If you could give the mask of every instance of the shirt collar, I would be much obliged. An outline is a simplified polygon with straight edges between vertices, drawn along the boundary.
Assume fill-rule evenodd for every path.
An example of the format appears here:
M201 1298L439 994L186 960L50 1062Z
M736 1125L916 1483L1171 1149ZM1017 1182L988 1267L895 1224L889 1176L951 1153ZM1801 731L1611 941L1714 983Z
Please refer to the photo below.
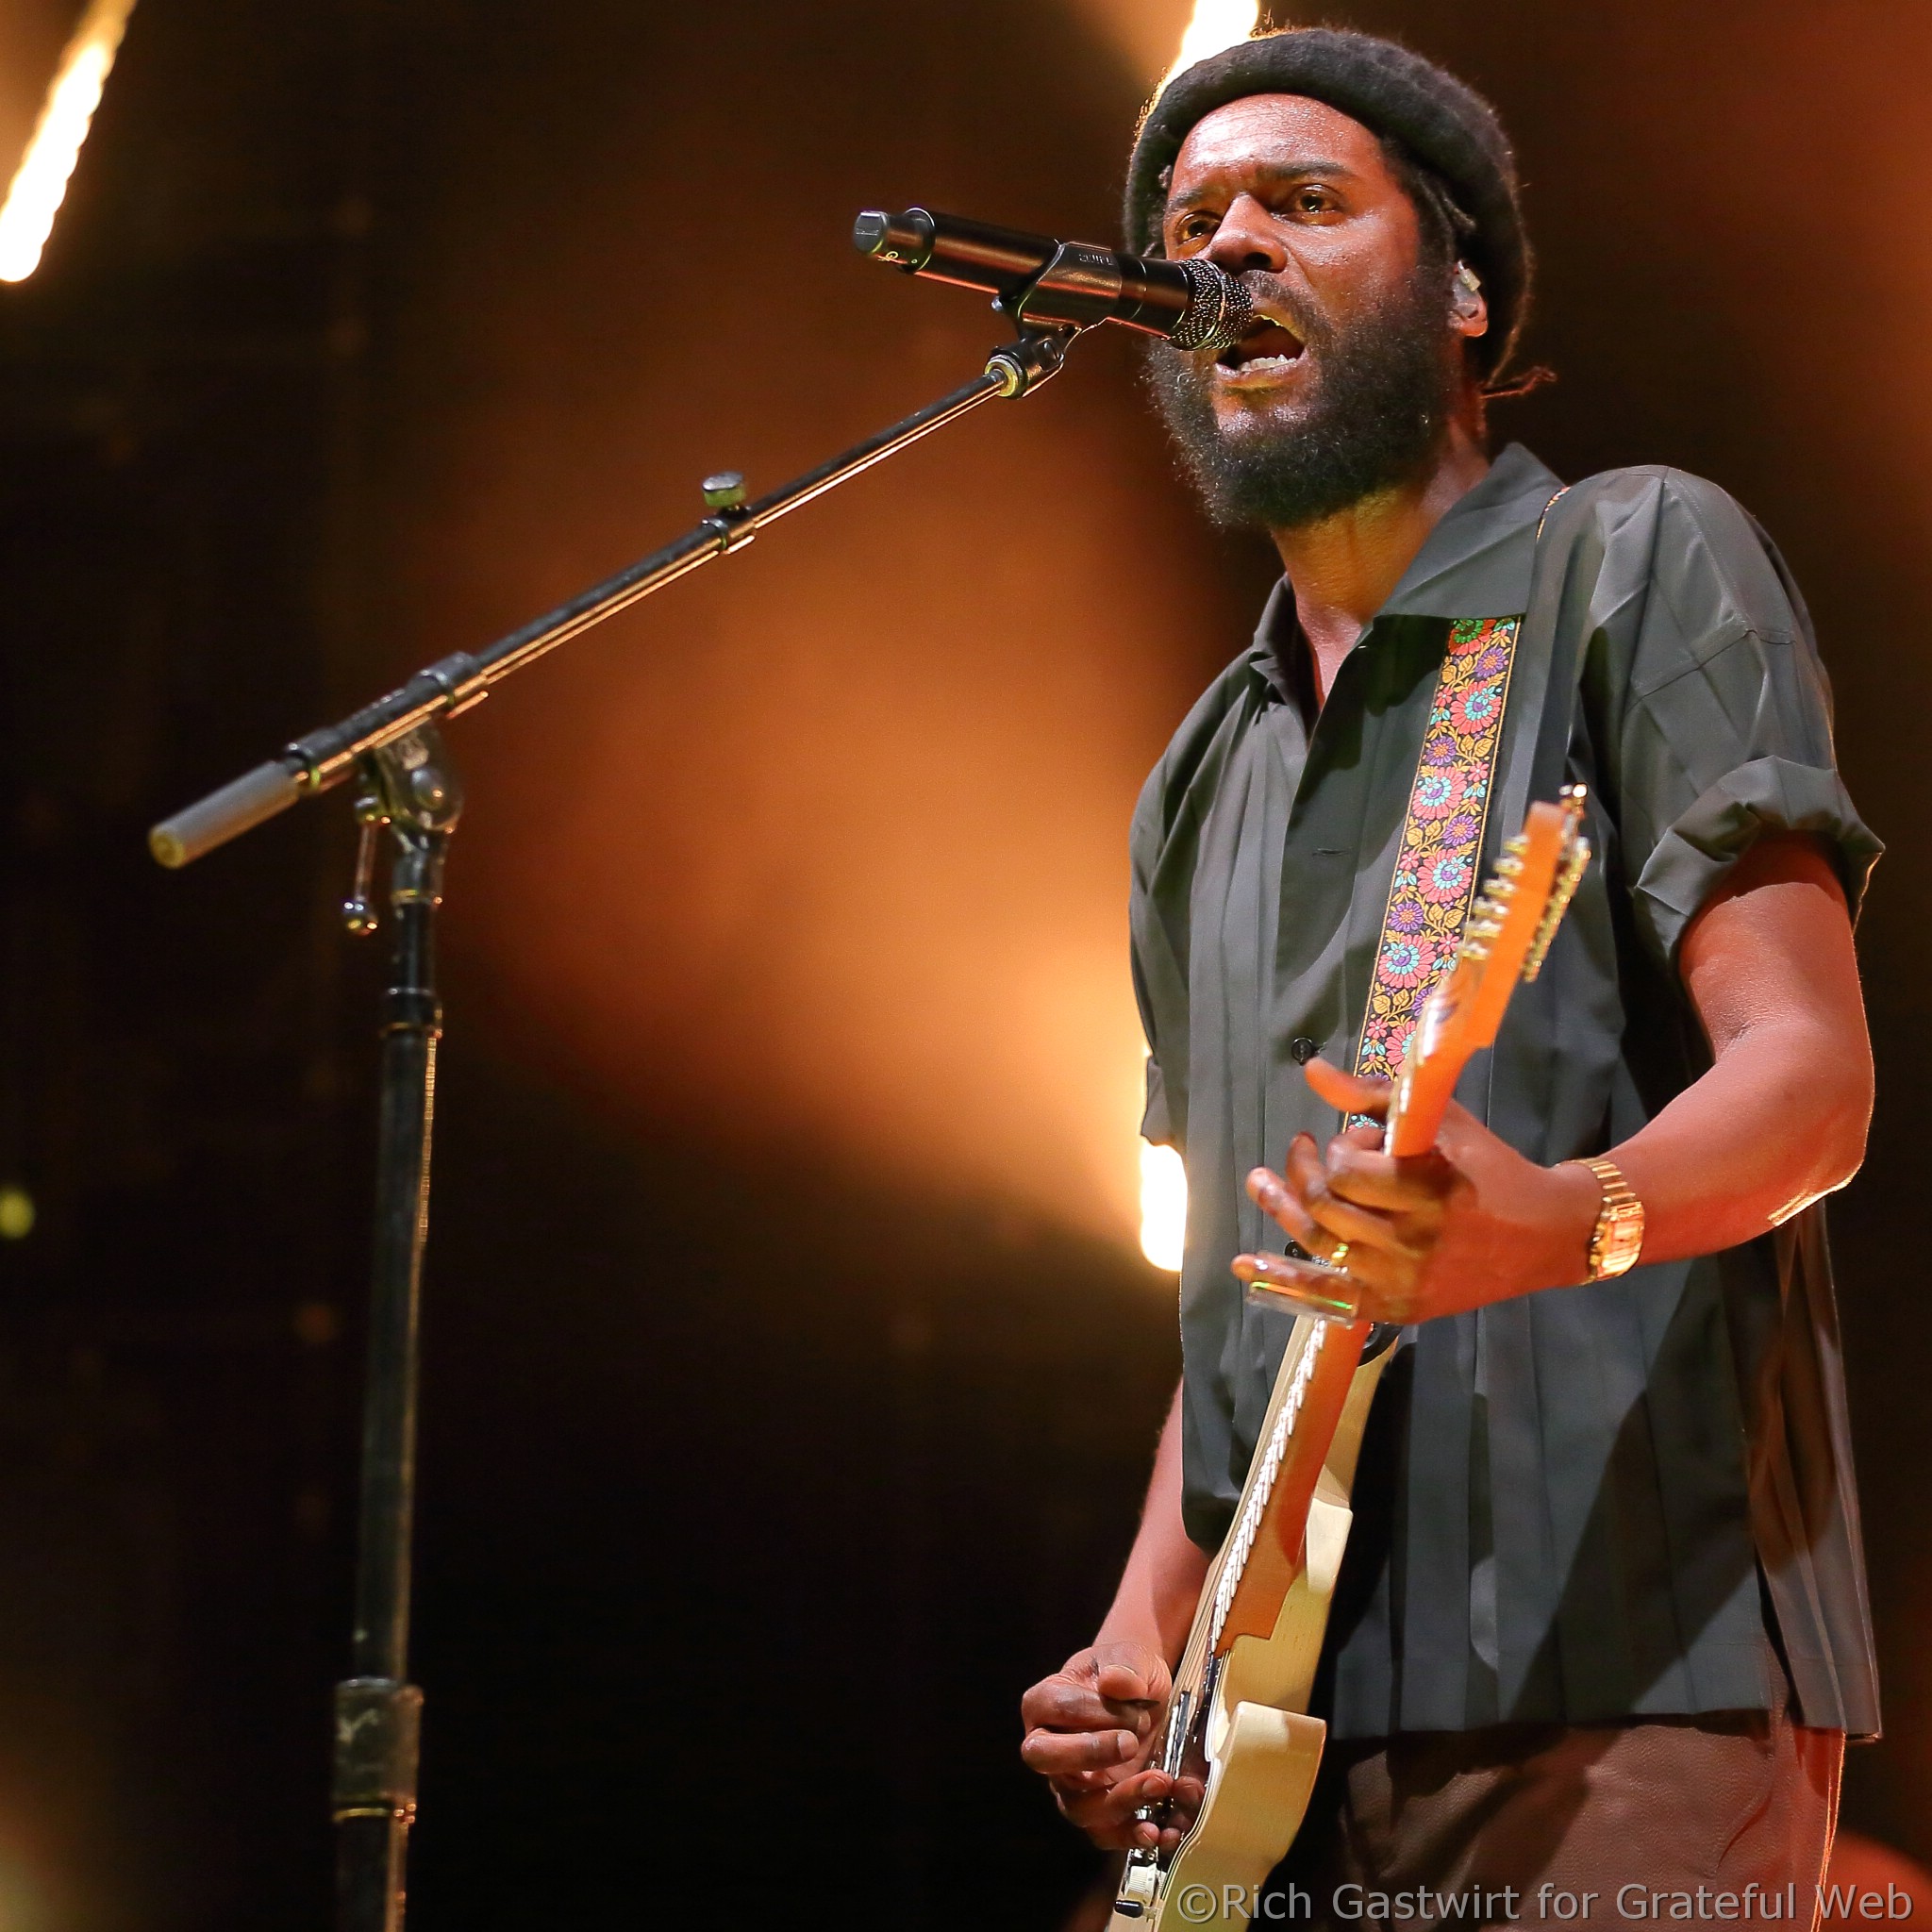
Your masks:
M1378 615L1408 615L1456 619L1520 615L1527 606L1537 528L1551 499L1562 487L1560 479L1519 442L1503 450L1483 480L1458 499L1437 524Z
M1500 454L1483 479L1455 503L1437 524L1377 615L1460 619L1519 615L1527 606L1537 528L1549 503L1561 487L1560 479L1521 443L1511 443ZM1291 637L1296 621L1291 586L1284 575L1272 591L1257 626L1251 662L1271 684L1278 684L1274 642Z

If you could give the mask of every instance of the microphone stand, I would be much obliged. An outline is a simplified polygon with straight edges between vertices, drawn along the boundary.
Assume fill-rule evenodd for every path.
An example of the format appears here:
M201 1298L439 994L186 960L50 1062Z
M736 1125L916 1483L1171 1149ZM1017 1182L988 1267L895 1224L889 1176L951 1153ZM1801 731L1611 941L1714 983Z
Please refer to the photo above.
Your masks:
M426 1238L436 1053L443 1018L435 982L435 915L463 793L435 724L481 701L497 683L580 632L707 563L745 546L766 525L991 399L1025 396L1058 371L1078 325L1030 326L990 358L982 375L751 504L733 472L705 479L704 498L711 513L681 537L483 650L444 657L363 709L314 733L151 829L149 847L163 866L183 866L299 801L356 777L360 839L354 889L342 910L350 932L363 936L377 926L370 897L377 843L389 833L392 963L383 1009L374 1255L363 1421L351 1675L335 1687L332 1814L338 1827L337 1932L402 1932L407 1835L415 1819L421 1691L408 1681L421 1277ZM1012 299L994 305L1018 321Z

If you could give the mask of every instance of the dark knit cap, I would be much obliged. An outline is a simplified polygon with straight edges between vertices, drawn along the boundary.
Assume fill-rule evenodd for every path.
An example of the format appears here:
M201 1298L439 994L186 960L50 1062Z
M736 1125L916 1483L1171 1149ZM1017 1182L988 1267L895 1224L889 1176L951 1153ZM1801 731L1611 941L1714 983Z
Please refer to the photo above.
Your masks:
M1263 92L1316 98L1398 143L1443 182L1474 229L1461 243L1461 256L1481 279L1490 308L1491 329L1475 345L1484 369L1492 375L1508 358L1527 308L1531 264L1513 156L1494 109L1457 78L1398 43L1355 31L1312 27L1278 31L1241 42L1186 69L1153 101L1141 125L1129 164L1124 214L1127 246L1145 254L1158 249L1169 172L1190 130L1209 112L1237 99Z

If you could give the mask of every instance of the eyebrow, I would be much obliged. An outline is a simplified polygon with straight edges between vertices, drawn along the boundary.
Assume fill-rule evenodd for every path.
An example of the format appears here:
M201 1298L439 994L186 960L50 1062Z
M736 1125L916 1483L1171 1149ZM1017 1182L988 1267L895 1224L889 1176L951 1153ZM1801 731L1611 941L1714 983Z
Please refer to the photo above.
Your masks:
M1339 162L1310 160L1291 163L1265 163L1250 171L1248 177L1274 184L1312 177L1329 178L1353 177L1355 171ZM1169 200L1163 212L1170 214L1193 208L1213 197L1211 188L1205 187L1179 200Z

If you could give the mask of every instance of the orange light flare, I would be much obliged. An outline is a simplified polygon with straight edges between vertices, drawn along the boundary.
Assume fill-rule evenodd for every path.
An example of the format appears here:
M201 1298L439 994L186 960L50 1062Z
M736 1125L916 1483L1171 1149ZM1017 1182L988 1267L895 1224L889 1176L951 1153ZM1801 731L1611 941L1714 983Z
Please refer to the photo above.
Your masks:
M0 281L25 281L38 266L112 67L135 0L93 0L65 48L34 130L0 209Z
M1074 0L1091 29L1110 42L1136 71L1159 78L1159 86L1190 65L1251 35L1261 23L1257 0L1196 0L1191 9L1174 0Z
M1189 24L1185 30L1174 63L1163 79L1162 85L1191 66L1252 36L1259 23L1260 8L1257 0L1196 0Z
M1166 1273L1178 1274L1182 1268L1188 1202L1188 1187L1183 1158L1174 1147L1142 1142L1141 1150L1141 1221L1140 1242L1142 1255L1151 1265Z

